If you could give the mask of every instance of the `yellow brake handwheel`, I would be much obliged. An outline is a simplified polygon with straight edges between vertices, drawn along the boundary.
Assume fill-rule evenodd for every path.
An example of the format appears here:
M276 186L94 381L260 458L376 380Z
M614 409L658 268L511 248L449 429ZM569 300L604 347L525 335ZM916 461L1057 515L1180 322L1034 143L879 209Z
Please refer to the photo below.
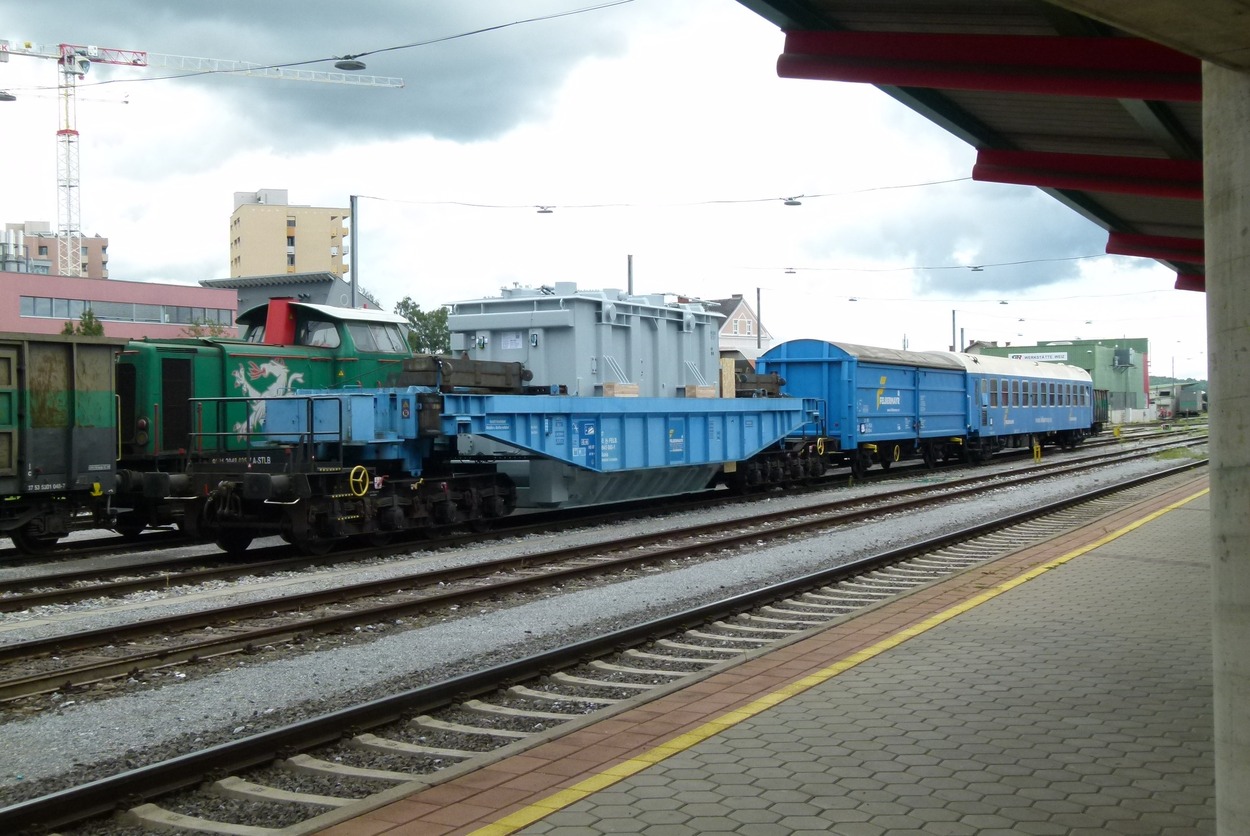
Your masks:
M367 469L363 466L357 464L352 470L349 476L349 484L351 492L354 496L361 497L367 493L369 486L369 475Z

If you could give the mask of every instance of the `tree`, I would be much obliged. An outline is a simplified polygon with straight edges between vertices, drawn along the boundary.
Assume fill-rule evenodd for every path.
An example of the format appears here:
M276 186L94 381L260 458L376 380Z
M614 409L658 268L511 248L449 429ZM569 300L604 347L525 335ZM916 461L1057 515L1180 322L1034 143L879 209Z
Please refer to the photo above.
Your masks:
M60 334L72 336L101 336L105 334L103 323L97 319L91 309L85 309L81 315L78 324L67 321Z
M183 336L192 338L211 337L218 337L225 336L227 332L231 327L217 322L211 322L203 320L193 322L179 331Z
M418 353L445 354L450 353L450 332L447 322L448 312L445 307L426 312L409 297L405 297L395 306L395 313L407 318L412 326L408 336L409 343L413 351Z

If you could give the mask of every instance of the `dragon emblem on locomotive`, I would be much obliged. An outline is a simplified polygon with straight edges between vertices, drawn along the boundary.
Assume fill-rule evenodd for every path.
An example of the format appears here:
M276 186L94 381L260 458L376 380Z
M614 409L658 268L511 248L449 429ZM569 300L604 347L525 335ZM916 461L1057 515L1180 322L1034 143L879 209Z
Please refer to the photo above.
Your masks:
M248 405L247 420L235 423L234 430L241 441L247 434L262 431L265 422L266 398L289 394L296 384L304 381L303 373L291 371L282 358L275 358L259 364L250 360L245 367L241 362L232 372L235 386L245 397L257 399Z

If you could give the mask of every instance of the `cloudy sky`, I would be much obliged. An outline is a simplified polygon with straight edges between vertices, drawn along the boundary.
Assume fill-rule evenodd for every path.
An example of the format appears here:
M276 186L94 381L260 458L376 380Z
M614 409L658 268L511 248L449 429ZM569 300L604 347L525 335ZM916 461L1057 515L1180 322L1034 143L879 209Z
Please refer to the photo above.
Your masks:
M345 207L358 194L359 282L388 308L407 295L424 307L498 293L499 287L573 281L583 288L626 287L628 257L633 255L635 291L712 298L760 295L764 324L777 339L812 337L923 350L948 348L954 320L963 337L1021 343L1070 338L1149 337L1155 374L1206 377L1204 295L1172 290L1174 275L1152 261L1103 256L1106 233L1032 188L970 182L974 151L870 86L777 79L775 65L784 40L777 29L733 0L456 0L339 2L295 0L189 2L45 0L36 5L0 0L0 39L81 44L278 65L366 53L367 74L405 79L401 90L223 76L167 79L169 71L93 67L77 95L83 232L109 237L112 279L187 283L228 276L228 223L234 192L286 188L293 204ZM57 71L54 62L16 55L0 68L0 86L19 98L5 104L0 221L56 220ZM307 68L332 71L331 60Z

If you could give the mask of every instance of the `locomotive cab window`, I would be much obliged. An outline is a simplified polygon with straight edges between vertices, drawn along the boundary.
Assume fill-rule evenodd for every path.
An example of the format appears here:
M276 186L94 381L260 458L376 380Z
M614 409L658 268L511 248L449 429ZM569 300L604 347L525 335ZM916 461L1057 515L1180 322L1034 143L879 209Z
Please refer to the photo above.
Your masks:
M399 353L405 354L410 353L407 340L398 324L388 323L347 322L346 327L357 349L364 352Z
M338 329L334 323L320 320L310 320L305 323L297 337L297 342L302 345L317 347L338 348L341 342Z

